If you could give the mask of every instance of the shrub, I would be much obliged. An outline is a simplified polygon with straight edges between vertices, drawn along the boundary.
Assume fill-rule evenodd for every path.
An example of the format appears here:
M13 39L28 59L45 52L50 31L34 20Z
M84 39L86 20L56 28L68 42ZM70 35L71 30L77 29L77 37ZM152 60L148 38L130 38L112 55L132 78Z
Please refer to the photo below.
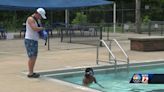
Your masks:
M78 13L80 12L76 13L76 17L73 19L72 24L81 24L79 25L83 24L86 24L87 22L87 16L82 13Z

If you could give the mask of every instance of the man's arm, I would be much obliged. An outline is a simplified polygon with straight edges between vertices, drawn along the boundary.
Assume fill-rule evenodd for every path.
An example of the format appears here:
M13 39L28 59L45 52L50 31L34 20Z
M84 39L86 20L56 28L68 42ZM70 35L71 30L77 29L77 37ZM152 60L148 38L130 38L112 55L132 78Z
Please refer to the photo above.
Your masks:
M95 77L93 77L95 83L97 83L97 81Z
M43 30L43 27L40 27L36 26L35 21L32 17L29 17L28 19L28 23L33 30L35 31L39 31Z

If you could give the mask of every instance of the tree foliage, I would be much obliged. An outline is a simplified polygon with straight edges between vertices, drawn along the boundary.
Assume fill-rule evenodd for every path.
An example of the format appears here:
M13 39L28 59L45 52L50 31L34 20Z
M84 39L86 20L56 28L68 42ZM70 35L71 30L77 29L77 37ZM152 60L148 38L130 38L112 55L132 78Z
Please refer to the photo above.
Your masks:
M107 23L111 23L113 20L113 5L102 5L104 6L100 6L92 7L82 8L78 10L75 9L71 10L72 14L70 14L70 19L71 23L76 23L74 24L83 23L87 23L85 22L94 23L102 23L100 22ZM164 0L141 0L141 17L143 22L145 22L151 20L160 21L164 21ZM0 18L0 25L4 26L6 28L10 31L11 30L19 29L22 27L22 23L24 23L25 22L27 17L31 15L34 11L2 11L1 9ZM117 5L117 23L134 22L135 22L135 0L112 0L115 1ZM47 12L48 19L46 20L44 20L44 22L49 23L51 23L55 21L60 22L64 22L64 10L54 10L52 16L50 11ZM149 9L145 9L146 4L147 5L149 6Z
M76 13L76 17L73 19L72 24L78 24L82 25L87 23L87 16L82 13L78 12Z

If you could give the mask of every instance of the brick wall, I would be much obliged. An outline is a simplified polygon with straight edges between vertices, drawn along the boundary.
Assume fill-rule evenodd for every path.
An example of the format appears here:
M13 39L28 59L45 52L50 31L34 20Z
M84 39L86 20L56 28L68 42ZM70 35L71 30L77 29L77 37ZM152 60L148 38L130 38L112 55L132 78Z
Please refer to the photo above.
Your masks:
M164 39L153 39L149 40L151 39L145 40L147 39L141 40L140 40L135 39L131 40L131 50L144 51L164 51Z

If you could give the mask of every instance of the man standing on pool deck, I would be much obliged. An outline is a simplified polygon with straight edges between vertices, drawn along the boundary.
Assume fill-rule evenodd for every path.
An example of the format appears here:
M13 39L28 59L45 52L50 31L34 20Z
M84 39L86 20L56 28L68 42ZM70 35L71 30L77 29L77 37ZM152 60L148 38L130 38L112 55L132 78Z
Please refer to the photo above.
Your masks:
M25 41L25 45L29 59L28 62L28 66L29 72L27 76L29 78L37 78L41 75L37 73L34 73L34 68L37 57L38 51L38 42L39 36L38 32L44 29L43 27L39 27L38 24L38 20L39 20L43 19L41 18L46 19L45 13L46 14L45 10L42 8L38 8L35 13L28 17L26 21L26 28Z

